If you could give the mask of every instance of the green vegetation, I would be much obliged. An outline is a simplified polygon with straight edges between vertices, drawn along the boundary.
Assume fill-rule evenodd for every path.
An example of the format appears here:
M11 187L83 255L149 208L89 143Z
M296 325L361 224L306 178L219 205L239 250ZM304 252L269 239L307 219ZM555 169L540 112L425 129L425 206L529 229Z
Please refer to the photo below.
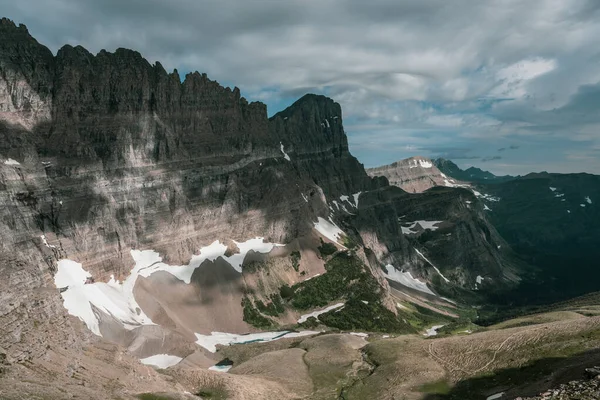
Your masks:
M348 236L344 236L342 240L342 244L347 248L349 249L353 249L357 247L357 242Z
M451 390L450 386L446 380L439 380L439 381L427 383L419 387L419 391L423 393L432 394L448 394Z
M250 299L245 296L242 300L243 314L243 320L253 326L259 328L269 328L273 326L273 321L265 317L255 308Z
M319 320L323 322L325 325L343 330L364 330L374 332L416 333L415 329L408 324L400 320L390 311L381 304L379 300L372 302L364 303L363 301L355 299L349 299L342 310L333 310L319 316Z
M325 265L326 273L295 285L291 288L282 287L280 291L284 293L293 307L302 310L326 306L335 300L346 299L345 308L333 310L320 316L319 320L328 326L344 330L360 330L405 333L412 333L417 332L409 324L399 319L390 311L381 304L381 288L376 280L357 256L349 252L337 252ZM301 325L306 328L317 326L319 322L310 320Z
M318 248L319 251L322 257L326 257L333 254L337 251L337 247L333 244L324 242L323 239L319 239L321 240L321 244Z
M290 255L293 267L296 272L299 272L300 261L301 259L301 255L299 251L295 251L290 254Z
M291 298L294 294L294 290L288 285L287 284L280 287L280 295L282 299L287 299Z
M253 273L265 268L265 263L260 261L252 261L243 265L243 270L244 272Z
M438 335L448 335L460 333L464 333L466 331L474 332L482 329L480 327L472 323L470 319L466 318L460 318L448 324L437 330Z
M398 310L398 318L404 321L418 331L431 327L431 326L446 323L449 318L438 314L434 316L426 314L422 314L417 311L402 310Z
M280 295L276 294L272 294L270 297L271 301L265 305L261 300L255 301L256 308L262 313L267 315L276 317L280 314L284 313L285 310Z
M319 324L319 322L316 318L311 316L303 323L299 324L302 327L306 329L312 329L316 328Z
M341 251L325 264L326 273L295 285L291 288L294 292L291 298L291 305L301 310L324 306L332 301L345 297L368 301L378 301L380 297L380 288L374 277L365 269L362 263L357 257Z

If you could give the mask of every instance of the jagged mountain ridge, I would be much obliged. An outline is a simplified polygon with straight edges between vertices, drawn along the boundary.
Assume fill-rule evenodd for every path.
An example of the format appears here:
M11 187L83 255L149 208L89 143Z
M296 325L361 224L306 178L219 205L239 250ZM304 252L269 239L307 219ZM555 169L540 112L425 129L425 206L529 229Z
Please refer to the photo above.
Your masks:
M497 176L488 171L485 171L477 167L472 166L464 170L463 170L450 160L442 158L433 159L433 162L440 171L453 178L467 182L480 183L494 183L508 181L516 178L509 175Z
M61 295L54 283L57 260L68 258L80 262L96 283L127 279L134 264L130 250L155 250L168 265L186 265L199 250L219 239L232 255L239 250L233 240L241 242L257 237L287 246L269 255L251 254L248 261L267 261L274 278L261 281L252 273L239 274L223 261L206 262L192 274L193 285L184 285L163 273L139 279L134 292L141 309L160 324L125 337L107 331L106 338L128 346L139 358L164 350L187 356L194 333L216 330L242 333L253 329L244 319L242 301L248 288L265 301L284 282L291 284L304 279L288 259L291 251L301 252L301 268L311 276L326 272L316 254L320 239L313 227L318 218L332 218L359 246L358 252L383 291L387 288L383 267L389 264L437 286L471 290L478 274L492 278L498 289L515 281L509 250L488 225L481 210L469 207L469 194L449 188L443 196L425 195L407 200L404 192L388 185L387 179L369 177L360 163L349 153L339 104L323 96L308 95L268 120L264 104L247 102L236 89L227 89L198 73L188 74L182 83L177 73L167 74L159 63L151 65L137 53L126 49L92 55L81 47L64 46L55 56L31 37L25 28L5 19L0 22L0 91L1 217L0 228L1 293L0 325L7 327L0 343L14 361L64 358L48 351L48 344L77 349L96 340L78 322L66 317ZM449 219L444 229L424 229L405 235L402 228L418 219ZM334 202L359 193L355 209L336 207ZM100 312L103 325L111 327L116 322ZM292 311L278 322L296 321ZM164 347L165 339L186 345ZM465 236L470 246L457 246ZM40 331L51 332L40 341ZM180 311L188 305L194 313ZM439 280L447 273L449 282ZM384 296L385 306L394 310Z

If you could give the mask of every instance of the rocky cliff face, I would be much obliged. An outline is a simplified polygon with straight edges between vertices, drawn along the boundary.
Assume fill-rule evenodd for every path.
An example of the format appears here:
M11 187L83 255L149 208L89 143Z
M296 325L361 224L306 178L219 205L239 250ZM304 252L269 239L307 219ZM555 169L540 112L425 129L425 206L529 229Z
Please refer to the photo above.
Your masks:
M135 299L124 297L132 314L124 317L108 311L111 305L88 306L104 338L124 345L139 358L165 352L183 358L195 352L195 334L209 335L213 331L239 333L251 331L252 309L243 305L254 295L252 302L274 298L283 284L290 285L326 271L318 250L321 240L333 242L342 250L349 239L382 291L381 303L393 311L394 305L385 295L394 267L429 281L442 292L473 290L477 275L485 275L500 287L514 280L508 246L485 224L480 209L468 207L472 195L456 188L412 197L388 184L386 178L369 178L362 165L349 153L340 106L327 97L308 95L268 120L264 104L245 101L237 88L230 90L198 73L188 74L182 81L176 70L168 74L160 64L149 64L139 53L125 49L93 55L81 47L64 46L55 56L30 36L26 28L3 18L0 22L0 340L0 345L13 362L51 362L76 371L81 364L69 364L69 357L96 339L77 319L67 317L65 298L76 295L79 286L101 283L104 291L124 293L135 266L137 280L128 288ZM81 263L83 282L61 285L59 259ZM296 323L297 313L289 309L276 320L281 325ZM123 318L138 321L148 317L155 325L123 326ZM194 362L203 366L214 364L205 351L195 355ZM191 271L187 281L164 271L184 271L186 265ZM300 261L296 264L290 254L298 252ZM161 270L151 275L143 272L153 268ZM242 261L233 261L240 252Z
M432 160L422 157L411 157L388 165L367 169L367 173L372 177L383 176L387 178L390 184L401 188L409 193L420 193L432 187L439 186L444 186L451 187L458 186L462 183L455 181L452 177L448 177L435 166Z

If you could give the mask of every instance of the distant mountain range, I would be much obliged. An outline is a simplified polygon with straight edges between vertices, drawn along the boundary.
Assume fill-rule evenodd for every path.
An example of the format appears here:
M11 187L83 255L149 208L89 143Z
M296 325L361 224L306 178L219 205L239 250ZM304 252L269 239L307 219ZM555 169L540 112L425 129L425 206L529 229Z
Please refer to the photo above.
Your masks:
M467 182L480 183L495 183L508 181L517 178L509 175L501 176L497 176L488 171L485 171L476 167L470 167L465 170L460 169L456 164L449 160L442 158L437 158L432 161L440 171L453 178Z
M600 271L597 267L600 256L600 199L600 176L582 173L576 174L531 173L524 176L496 176L489 172L473 167L463 170L450 160L442 159L431 160L421 157L398 161L390 165L366 170L371 176L384 175L391 183L409 192L421 192L439 186L464 187L474 192L486 213L486 218L524 262L533 267L523 278L521 285L513 292L502 294L503 300L498 299L494 301L522 305L563 299L597 290L600 277Z

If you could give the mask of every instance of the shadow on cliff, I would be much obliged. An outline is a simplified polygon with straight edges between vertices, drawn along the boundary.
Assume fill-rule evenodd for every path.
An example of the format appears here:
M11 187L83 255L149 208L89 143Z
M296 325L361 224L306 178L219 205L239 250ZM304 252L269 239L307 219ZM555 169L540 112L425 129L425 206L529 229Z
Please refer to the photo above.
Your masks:
M502 369L492 374L460 381L445 394L429 393L424 400L484 400L495 394L504 392L502 399L510 400L520 396L533 396L572 380L585 379L584 373L586 369L600 364L600 348L564 358L546 358L535 361L525 366L517 368ZM580 337L581 342L585 342L585 337ZM429 391L425 386L422 391Z

